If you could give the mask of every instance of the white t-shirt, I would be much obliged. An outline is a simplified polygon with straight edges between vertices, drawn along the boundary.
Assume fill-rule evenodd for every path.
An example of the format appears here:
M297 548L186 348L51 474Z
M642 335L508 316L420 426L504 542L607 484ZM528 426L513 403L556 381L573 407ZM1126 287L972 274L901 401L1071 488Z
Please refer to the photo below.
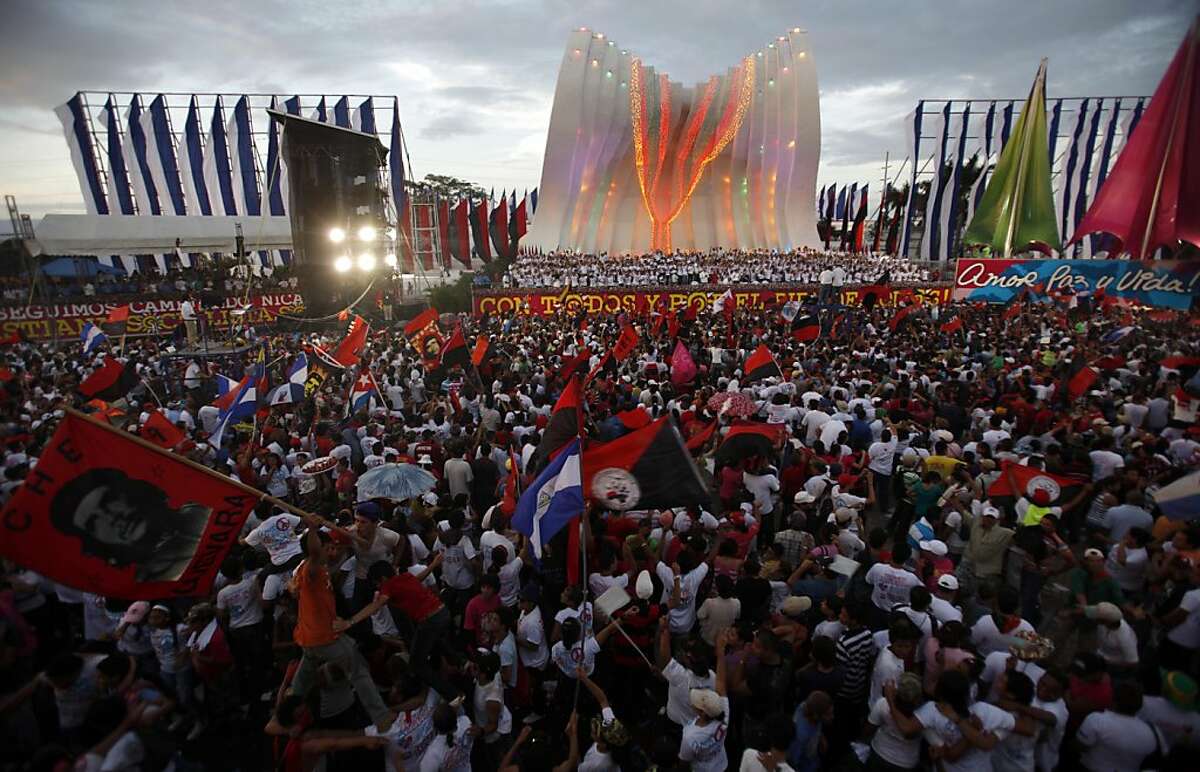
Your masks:
M446 545L442 542L440 536L434 547L434 551L443 551L442 574L443 580L448 587L459 590L463 590L471 588L475 581L474 574L470 566L470 561L474 559L478 553L470 539L464 534L455 545Z
M690 692L692 688L705 689L713 689L715 685L715 674L711 669L705 677L698 676L691 670L672 658L661 673L668 683L667 718L681 726L685 726L696 718L697 714L690 702Z
M444 735L435 735L420 759L419 772L471 772L471 754L474 738L468 731L473 723L464 715L459 715L453 736L453 745L451 746Z
M480 537L480 551L482 555L484 572L490 570L492 562L492 551L497 546L503 546L506 551L506 562L513 560L517 553L515 545L503 534L492 530L484 532Z
M904 662L891 651L890 647L884 647L878 654L872 671L870 689L869 704L873 705L882 698L885 686L890 683L894 685L905 671Z
M523 566L523 561L519 558L514 558L507 564L499 568L498 573L500 584L500 589L499 593L502 605L511 608L516 606L519 600L520 582L520 572Z
M725 746L725 741L728 730L727 724L723 722L711 721L705 726L701 726L694 720L683 728L679 754L680 759L691 763L692 772L725 772L728 762ZM721 701L724 712L724 718L728 720L730 711L728 698L722 696Z
M906 605L909 601L909 592L914 587L923 586L921 580L912 572L902 568L897 568L885 563L877 563L868 570L865 579L872 587L871 599L875 606L884 611L890 611L895 605Z
M894 437L887 442L875 442L868 447L869 469L877 474L886 475L892 474L897 443Z
M492 742L511 732L512 726L512 715L504 700L502 675L498 673L489 683L481 685L477 683L473 694L474 722L481 727L488 725L487 711L486 707L488 702L499 702L501 706L499 718L497 724L496 731L484 737L485 742Z
M1097 652L1111 665L1136 665L1138 661L1138 640L1135 632L1123 618L1116 630L1112 629L1103 624L1097 626Z
M404 772L415 769L434 738L432 715L441 699L437 692L429 688L424 703L415 709L407 711L399 711L397 717L384 735L389 741L388 752L384 755L388 772ZM377 732L374 726L369 726L364 732L369 736L375 736ZM393 764L393 758L397 753L403 765L397 769Z
M551 658L562 674L572 679L576 678L575 670L576 666L582 666L586 674L590 676L594 670L595 656L602 650L594 637L589 636L582 642L576 642L569 651L562 641L556 642L551 650Z
M1053 727L1044 727L1039 734L1035 754L1038 767L1044 770L1053 770L1057 768L1062 741L1064 737L1069 714L1065 701L1061 699L1051 702L1043 702L1035 697L1032 703L1033 707L1053 714L1057 718Z
M1089 714L1080 726L1076 736L1083 749L1081 756L1082 765L1093 772L1122 772L1139 769L1144 758L1155 751L1158 746L1155 734L1150 725L1138 718L1106 710Z
M700 585L708 573L709 567L707 563L701 563L682 577L680 583L680 604L668 612L668 620L670 631L674 634L684 634L691 630L696 621L696 595ZM670 600L674 585L674 574L670 566L660 562L656 566L656 573L664 586L660 603L667 604Z
M1179 607L1187 612L1187 616L1181 623L1170 630L1167 635L1168 639L1180 646L1190 649L1200 648L1200 587L1186 592L1181 601Z
M296 528L301 522L299 517L289 514L277 514L265 520L245 537L247 544L266 549L273 565L282 565L295 556L302 554L303 546L296 534Z
M1140 592L1143 586L1145 574L1149 563L1149 555L1146 548L1126 548L1124 565L1118 559L1118 547L1114 546L1109 552L1106 561L1106 569L1118 584L1123 591Z
M1156 727L1164 736L1172 748L1182 745L1195 750L1200 748L1200 713L1180 709L1161 696L1146 696L1138 717Z
M871 741L871 747L880 757L891 764L907 769L914 769L919 761L921 739L920 735L910 738L906 738L896 725L886 699L882 698L873 702L868 718L869 722L878 728Z
M1089 454L1093 467L1092 481L1099 481L1111 476L1119 469L1124 468L1125 462L1121 455L1109 450L1093 450Z
M261 594L256 583L254 573L247 573L237 583L226 586L217 593L216 602L217 609L227 611L229 615L229 628L237 629L258 624L262 621L263 617L260 601Z
M932 746L955 745L962 737L959 728L938 710L935 702L929 701L916 710L915 717L923 724L925 738ZM982 731L990 732L1002 742L1015 726L1015 719L1010 713L984 702L975 702L970 707L970 713L980 719ZM947 772L991 772L991 752L971 747L956 761L943 760L943 769Z
M1019 632L1036 632L1030 623L1022 619L1015 629L1006 635L999 631L993 618L990 614L980 618L972 628L971 637L981 655L986 656L994 652L1007 651L1011 644L1012 637Z
M522 612L517 623L517 633L519 638L537 646L536 650L531 649L518 645L518 650L521 662L526 667L540 669L545 666L549 658L549 650L546 643L546 638L543 620L540 608L535 607L531 612Z
M958 607L939 597L933 596L930 603L930 613L937 619L940 624L944 624L950 621L963 621L963 612Z
M991 686L988 695L989 701L995 701L999 698L998 681L1000 674L1007 670L1008 662L1013 656L1006 650L993 652L985 657L985 664L979 680ZM1035 687L1046 671L1036 663L1025 660L1017 659L1012 669L1028 676Z

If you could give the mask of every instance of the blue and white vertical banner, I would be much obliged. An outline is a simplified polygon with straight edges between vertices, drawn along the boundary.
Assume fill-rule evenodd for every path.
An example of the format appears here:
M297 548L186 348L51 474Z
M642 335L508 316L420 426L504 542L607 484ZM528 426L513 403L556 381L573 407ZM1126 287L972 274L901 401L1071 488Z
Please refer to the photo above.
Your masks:
M126 116L129 142L133 155L130 172L131 183L138 211L142 214L161 215L157 190L150 167L148 156L148 144L141 118L143 112L140 95L135 94L132 98Z
M908 134L908 146L911 150L912 173L905 210L903 236L899 251L904 257L908 257L910 246L912 225L915 206L916 191L921 155L921 146L923 122L924 100L918 103L911 120L906 122Z
M1082 158L1087 139L1086 130L1089 122L1090 110L1090 100L1085 98L1079 104L1069 123L1069 143L1066 149L1065 161L1059 179L1055 199L1059 223L1059 235L1064 244L1069 240L1074 230L1074 219L1067 214L1071 211L1071 204L1075 199L1075 193L1078 188Z
M258 217L261 213L261 201L258 177L258 162L254 143L248 97L242 96L235 105L232 117L229 122L229 141L232 177L237 196L239 214Z
M117 205L117 213L124 215L135 215L135 205L131 192L124 147L124 142L120 119L114 97L110 95L104 107L104 121L107 144L108 178L108 198Z
M376 127L373 100L371 97L367 97L358 107L356 107L352 116L352 128L363 133L376 134Z
M1073 207L1069 215L1072 233L1077 229L1090 203L1089 190L1093 189L1092 180L1099 154L1097 151L1102 123L1101 119L1104 112L1104 102L1101 98L1095 104L1089 119L1086 141L1080 166L1079 180L1076 189L1074 202L1067 202ZM1085 239L1080 244L1075 244L1067 254L1075 257L1092 258L1092 239Z
M282 157L282 136L283 126L279 121L271 120L269 124L267 161L264 173L266 185L268 213L273 216L282 216L286 214L288 193L287 170ZM273 97L271 103L271 110L278 110L277 99Z
M232 181L232 175L222 99L218 96L213 109L205 158L205 179L213 204L214 214L229 216L235 216L239 214Z
M180 175L188 214L196 215L211 216L213 212L206 174L207 165L203 139L202 120L197 100L194 95L190 101L185 123L183 140L180 144Z
M180 174L176 157L169 115L164 95L156 96L142 113L141 120L142 130L147 143L147 160L158 198L162 214L186 215L185 201L180 182Z
M957 226L960 213L958 203L960 196L962 171L965 161L970 131L970 120L971 116L970 101L964 104L961 120L957 122L958 135L955 139L955 151L953 155L953 167L948 184L943 187L948 198L944 197L940 204L940 214L939 231L941 235L935 259L945 261L954 257L959 230Z
M924 233L921 242L919 255L921 260L929 261L935 259L940 219L940 204L944 192L943 188L950 182L942 173L949 147L949 136L952 102L946 102L942 111L934 117L929 135L935 137L934 152L925 164L930 175L924 214Z
M343 96L334 104L334 124L343 128L352 128L349 107L348 97Z
M313 112L310 116L310 119L322 122L327 122L328 118L325 97L322 96Z
M73 97L55 110L62 126L76 175L79 181L86 212L93 215L109 215L108 201L102 183L98 164L94 136L82 93L76 93Z
M966 208L964 222L969 224L975 212L981 201L995 161L993 154L994 146L998 147L997 117L996 102L992 100L989 104L980 128L981 134L978 148L980 164L980 171L966 199Z

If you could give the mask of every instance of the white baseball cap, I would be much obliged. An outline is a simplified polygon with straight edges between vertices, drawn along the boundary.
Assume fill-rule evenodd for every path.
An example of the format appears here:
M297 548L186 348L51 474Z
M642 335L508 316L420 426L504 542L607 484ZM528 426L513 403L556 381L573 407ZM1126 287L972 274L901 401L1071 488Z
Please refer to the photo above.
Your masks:
M959 583L956 577L952 574L942 574L937 581L937 585L944 590L955 591L959 589Z
M927 551L937 556L945 556L948 552L948 547L942 540L924 540L919 542L919 548L923 551Z

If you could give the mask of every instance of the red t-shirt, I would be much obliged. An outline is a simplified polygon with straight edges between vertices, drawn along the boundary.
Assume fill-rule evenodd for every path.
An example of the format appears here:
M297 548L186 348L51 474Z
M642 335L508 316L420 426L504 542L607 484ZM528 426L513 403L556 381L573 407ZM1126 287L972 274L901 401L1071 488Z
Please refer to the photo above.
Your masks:
M493 594L489 600L481 594L475 596L467 603L464 614L463 629L474 632L478 643L483 643L480 639L482 634L481 621L483 616L487 613L499 609L501 601L498 594Z
M380 587L380 592L388 597L390 605L398 609L415 622L422 622L444 606L439 597L416 579L412 574L405 572L388 579Z

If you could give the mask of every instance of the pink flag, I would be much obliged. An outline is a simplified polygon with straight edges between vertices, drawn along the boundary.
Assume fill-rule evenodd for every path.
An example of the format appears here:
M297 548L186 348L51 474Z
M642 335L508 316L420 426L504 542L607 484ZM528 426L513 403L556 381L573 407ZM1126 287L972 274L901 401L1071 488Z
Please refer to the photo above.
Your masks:
M689 383L694 379L697 373L697 368L688 350L682 341L676 341L676 346L671 358L670 365L671 370L670 375L672 384L676 387Z

